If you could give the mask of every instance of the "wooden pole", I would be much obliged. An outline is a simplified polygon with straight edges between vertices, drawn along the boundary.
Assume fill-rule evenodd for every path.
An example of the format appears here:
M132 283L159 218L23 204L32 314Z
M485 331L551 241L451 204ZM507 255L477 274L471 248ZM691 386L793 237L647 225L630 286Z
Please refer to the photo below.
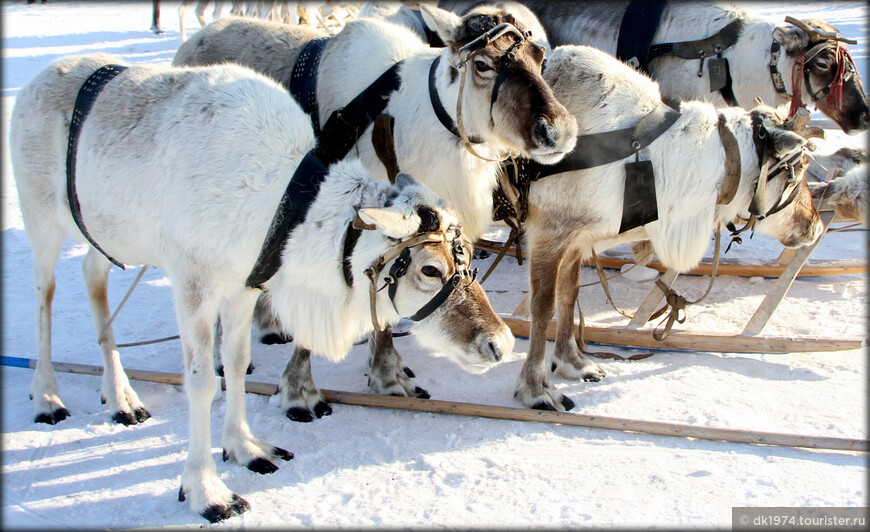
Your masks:
M407 410L422 412L479 417L508 420L540 422L641 433L729 442L846 451L868 452L870 441L866 440L799 435L718 428L590 415L579 413L545 411L425 399L416 399L328 390L321 390L325 401L338 404ZM183 384L183 376L177 374L137 370L126 370L129 379L178 385ZM102 367L68 363L52 363L56 371L90 375L102 375ZM276 394L277 386L273 384L246 381L246 392L270 396ZM36 360L4 357L4 365L35 368Z
M862 338L800 337L767 337L721 334L709 332L693 332L673 331L661 341L654 340L651 329L630 329L623 327L594 327L587 324L584 328L584 338L587 342L607 345L653 349L684 351L767 354L771 353L788 354L788 353L842 351L860 349L866 345L866 340ZM527 338L530 334L530 324L528 320L506 317L502 317L514 335ZM548 339L555 339L556 321L551 321L547 330Z

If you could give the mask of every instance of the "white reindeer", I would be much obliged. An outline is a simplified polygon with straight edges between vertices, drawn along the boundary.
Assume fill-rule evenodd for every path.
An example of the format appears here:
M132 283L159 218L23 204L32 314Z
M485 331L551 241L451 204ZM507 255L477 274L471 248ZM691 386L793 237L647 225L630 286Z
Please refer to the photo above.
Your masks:
M718 225L748 217L747 209L753 198L760 171L753 135L753 119L760 120L769 139L769 156L778 159L800 150L807 140L792 132L781 129L782 118L763 106L750 112L735 107L718 110L706 102L683 102L679 119L639 154L640 159L651 161L654 171L658 219L617 237L622 213L626 162L634 162L634 156L585 170L568 171L532 182L529 191L529 210L525 226L531 283L531 331L528 357L518 379L516 397L525 405L539 409L569 410L574 403L553 387L546 366L546 328L558 309L558 321L552 371L568 379L599 380L605 373L584 355L574 334L573 309L578 294L581 257L594 245L599 251L621 241L649 239L663 265L683 272L697 265L710 245L710 231ZM583 135L635 127L641 119L662 102L657 84L604 52L585 46L557 46L549 59L545 77L562 103L576 116L581 134L577 149L582 149ZM794 247L811 243L823 229L802 173L807 163L803 160L793 166L795 177L792 181L775 173L767 184L765 212L795 190L794 200L784 209L757 222L754 229L777 237L784 245ZM730 202L719 197L726 187L726 153L719 131L719 120L735 138L739 151L739 180Z
M464 125L469 136L478 136L483 142L472 148L490 161L471 154L456 135L444 126L433 109L432 99L440 101L451 122L456 123L461 77L454 65L461 64L460 49L496 24L513 20L502 8L482 7L462 18L448 12L422 5L423 17L448 46L434 51L406 28L366 17L349 22L341 32L330 39L322 55L316 82L320 124L325 122L332 112L344 106L383 72L401 60L401 88L391 95L385 111L394 118L395 148L398 164L446 200L460 215L467 236L475 241L491 224L492 194L500 159L510 153L522 154L544 163L557 162L575 146L576 122L552 94L540 74L544 55L538 46L522 43L504 76L496 76L508 48L517 44L512 35L504 35L483 48L466 67L468 80L461 95ZM292 67L303 44L318 34L305 30L255 20L227 19L212 23L180 47L173 62L177 65L200 65L232 61L252 67L289 87ZM372 351L369 386L377 393L419 396L429 396L417 386L397 353L384 338L370 343ZM374 150L369 127L352 150L377 179L387 179L387 173ZM497 77L503 79L497 97L493 97ZM436 91L429 90L430 75Z
M733 93L739 106L750 106L756 97L769 106L787 105L794 95L799 105L815 105L817 109L834 120L846 133L853 134L870 128L870 106L863 86L844 43L838 40L836 28L816 19L797 21L799 26L777 24L763 19L731 4L674 1L668 2L653 40L654 44L693 41L711 37L734 21L742 22L737 42L720 53L729 62ZM621 22L629 2L625 0L569 2L553 2L549 0L524 0L525 4L539 17L553 46L567 44L590 45L616 55ZM649 63L650 75L659 83L664 100L674 106L683 101L702 99L721 107L727 105L719 91L711 92L709 63L703 66L700 59L688 60L670 56L660 56ZM782 49L774 63L784 85L784 92L778 92L772 79L770 67L772 43L778 43ZM838 103L825 95L837 84L838 68L842 85L842 102ZM451 9L467 4L467 0L440 2ZM795 88L792 73L798 64L795 78L802 86ZM807 54L818 45L817 54ZM802 58L806 59L803 71L800 66Z
M275 472L277 459L290 460L292 454L255 437L246 419L244 379L250 356L251 319L259 291L245 287L259 255L295 170L315 143L308 117L278 83L236 65L190 69L132 65L106 84L85 120L79 135L73 197L67 193L66 162L70 121L79 90L98 68L122 62L104 54L60 58L21 89L12 112L10 135L11 156L25 227L32 244L37 313L38 363L31 388L37 422L55 423L70 415L60 397L51 361L51 306L55 283L53 271L65 236L85 240L70 211L77 197L83 223L93 240L82 267L104 362L102 394L117 422L133 425L150 417L125 375L108 321L107 280L111 257L126 264L148 264L164 269L171 281L184 358L184 384L190 408L188 457L181 478L180 500L189 498L191 510L214 522L247 511L249 504L229 490L218 476L211 454L209 408L218 386L212 367L213 325L221 314L227 403L222 442L224 456L260 474ZM471 247L457 235L457 219L432 192L401 175L394 186L373 180L357 161L334 164L300 223L285 236L278 271L261 286L272 294L273 311L294 329L297 351L313 351L334 360L341 360L358 337L416 312L459 275L464 278ZM509 352L514 338L494 313L478 283L459 280L445 303L422 322L459 358L472 365L492 364L494 351ZM407 250L406 275L394 275L395 289L370 292L366 269L392 271L397 248ZM364 228L348 256L344 244L352 222ZM479 346L479 337L499 345ZM466 335L454 334L460 328L472 330Z

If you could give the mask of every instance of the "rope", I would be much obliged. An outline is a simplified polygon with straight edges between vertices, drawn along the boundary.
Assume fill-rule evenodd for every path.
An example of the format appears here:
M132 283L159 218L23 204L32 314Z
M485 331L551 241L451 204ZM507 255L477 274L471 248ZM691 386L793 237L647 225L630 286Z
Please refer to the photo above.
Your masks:
M98 345L101 345L105 339L105 335L111 325L132 294L133 291L140 281L148 267L147 265L144 265L133 282L122 300L102 330L98 338ZM181 337L177 335L158 339L121 344L116 344L116 348L132 347L152 344L179 339Z

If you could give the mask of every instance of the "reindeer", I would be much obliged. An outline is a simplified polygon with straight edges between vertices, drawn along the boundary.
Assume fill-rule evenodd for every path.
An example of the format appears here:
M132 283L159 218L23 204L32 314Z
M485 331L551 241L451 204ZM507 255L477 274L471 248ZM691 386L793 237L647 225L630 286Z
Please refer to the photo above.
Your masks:
M60 58L21 89L12 112L10 132L11 157L25 228L32 244L37 313L38 363L31 388L36 422L55 424L70 415L61 399L51 362L51 307L55 283L53 270L66 235L91 244L82 268L104 362L101 393L117 423L138 424L151 417L126 378L108 320L107 279L112 264L147 264L164 269L171 282L184 359L184 382L190 409L188 458L181 476L180 500L190 499L190 508L213 523L248 510L248 503L225 486L211 457L209 408L217 388L211 360L215 319L222 318L227 407L222 440L223 456L261 474L275 472L277 460L290 460L293 454L255 437L246 418L244 379L250 356L250 326L259 288L271 293L272 311L294 329L297 353L318 353L336 361L344 358L357 338L412 314L462 362L475 367L490 365L512 348L513 336L492 310L470 267L470 245L455 216L434 193L401 173L394 184L372 180L359 161L342 161L328 171L319 161L310 120L281 86L259 74L236 65L186 69L127 65L105 54ZM319 403L308 366L292 375ZM390 289L380 291L381 275L388 271ZM76 102L88 100L93 104L89 114Z
M540 73L544 58L543 49L514 33L513 18L500 8L483 6L462 17L422 4L422 14L448 47L434 51L406 28L366 17L352 21L325 45L316 79L317 121L323 125L333 112L343 107L375 79L401 59L401 88L390 95L385 111L394 118L395 152L398 165L440 195L459 213L466 235L474 242L491 224L492 193L501 159L511 152L547 163L557 162L574 147L577 123L553 95ZM231 61L246 65L290 87L294 63L303 44L316 36L309 31L253 20L228 19L212 23L180 47L173 62L177 65L200 65ZM419 387L386 336L371 342L369 386L375 393L428 397L428 392ZM389 177L377 154L368 127L352 150L376 179ZM481 46L488 34L491 40L472 56L464 46ZM510 32L491 39L494 30ZM472 145L476 155L463 145Z
M855 42L843 38L834 27L818 19L798 20L788 17L789 25L777 25L750 14L732 5L709 4L701 2L649 2L644 8L649 10L651 4L664 5L659 24L652 37L652 46L647 57L636 57L640 63L647 63L648 73L659 83L664 100L674 106L679 102L698 99L712 102L718 107L729 105L750 106L756 97L774 108L791 103L790 114L798 107L812 105L832 119L849 135L864 131L870 127L870 105L856 68L845 44ZM621 38L620 29L629 1L552 2L547 0L525 0L525 4L539 17L553 46L567 44L590 45L616 55ZM730 77L733 100L728 104L719 86L726 84L725 67ZM659 53L683 52L679 48L685 48L697 59L689 60ZM647 19L632 28L634 32L645 29L651 22ZM442 1L440 5L451 8L468 2ZM699 41L712 37L709 52ZM714 59L726 59L728 68L720 61L713 63Z
M517 382L516 398L528 407L547 410L570 410L575 403L553 387L546 366L546 329L554 314L558 314L555 350L551 371L565 378L598 381L605 373L583 354L582 332L575 337L573 307L577 298L581 260L593 246L600 251L621 242L649 239L662 264L683 272L697 265L709 246L711 228L743 218L756 218L754 229L777 237L783 245L793 247L808 244L820 235L823 227L802 174L808 162L801 149L808 141L784 127L784 118L766 106L747 111L740 108L715 109L710 103L684 101L677 116L669 109L672 124L644 147L631 145L631 155L582 170L566 169L531 182L528 192L528 215L524 228L529 260L531 295L531 324L529 352ZM637 137L641 120L663 109L657 83L607 54L591 47L566 45L555 48L544 75L557 97L576 116L581 132L573 157L595 141L590 135L627 129ZM627 165L637 160L648 161L653 171L657 218L620 234ZM769 180L759 177L763 167L758 157L770 157L783 171L771 171Z

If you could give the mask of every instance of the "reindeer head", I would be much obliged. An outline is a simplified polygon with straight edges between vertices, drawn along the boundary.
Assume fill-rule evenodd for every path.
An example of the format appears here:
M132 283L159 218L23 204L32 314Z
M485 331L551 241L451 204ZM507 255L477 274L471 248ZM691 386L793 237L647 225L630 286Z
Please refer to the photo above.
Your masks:
M754 229L775 237L786 247L798 247L812 243L822 234L823 228L819 214L813 204L812 196L804 175L810 160L804 150L808 140L787 128L794 127L794 122L789 123L781 114L768 106L759 106L748 113L752 126L752 133L758 165L746 165L753 168L755 195L749 212L759 217Z
M575 147L577 128L575 119L557 100L541 75L545 53L544 47L534 42L524 26L502 8L493 6L477 7L462 17L424 4L420 9L428 26L436 31L447 46L440 57L445 63L440 70L446 86L454 90L457 85L463 88L456 93L457 118L468 132L468 137L502 146L509 151L549 164L557 162Z
M791 74L793 99L792 112L796 106L814 103L819 110L831 118L849 135L867 130L870 125L870 107L861 79L845 44L856 44L856 41L843 38L835 28L822 21L814 19L799 20L791 17L785 17L790 26L779 26L773 30L773 38L784 48L786 53L795 62Z
M388 207L362 208L358 211L359 220L367 227L381 232L394 247L380 258L380 263L371 267L367 273L380 291L377 297L377 313L389 319L405 316L419 322L414 328L415 335L424 345L442 351L470 371L482 371L513 350L514 339L509 329L493 310L485 293L475 278L476 270L470 270L472 244L464 237L456 215L444 208L443 202L405 173L399 175Z

